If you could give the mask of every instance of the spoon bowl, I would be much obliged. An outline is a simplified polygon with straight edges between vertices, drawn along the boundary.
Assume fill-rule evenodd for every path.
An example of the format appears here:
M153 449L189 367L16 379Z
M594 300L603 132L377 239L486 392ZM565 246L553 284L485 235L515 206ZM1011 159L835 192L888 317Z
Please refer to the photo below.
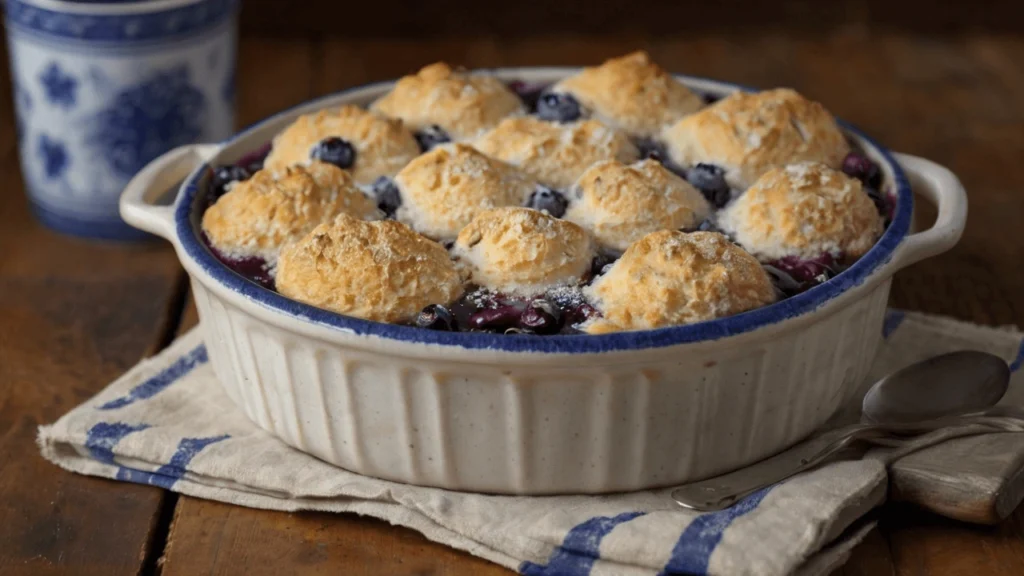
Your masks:
M1010 371L1005 361L1000 357L980 351L959 351L930 358L906 367L883 378L873 385L865 396L862 406L862 421L883 424L917 422L983 410L994 405L1005 395L1010 379Z

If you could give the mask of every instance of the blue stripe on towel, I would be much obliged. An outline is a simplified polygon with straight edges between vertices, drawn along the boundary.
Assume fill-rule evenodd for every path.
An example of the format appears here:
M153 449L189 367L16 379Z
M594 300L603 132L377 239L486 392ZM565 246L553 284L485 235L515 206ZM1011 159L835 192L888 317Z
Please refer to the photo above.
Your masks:
M644 512L626 512L613 517L594 517L572 528L566 535L561 545L554 550L546 566L524 561L519 567L520 572L528 576L588 576L594 563L599 556L599 550L602 539L610 533L615 527L645 514Z
M101 422L94 425L87 432L85 447L93 458L101 462L115 465L113 451L114 446L129 434L146 429L150 425L144 424L106 423Z
M1015 372L1019 370L1024 362L1024 340L1022 340L1018 349L1017 355L1014 360L1010 363L1009 368L1011 372Z
M883 338L887 338L898 328L905 318L906 313L901 310L889 309L886 312L883 324Z
M220 436L201 438L185 438L180 441L176 450L169 463L160 467L154 472L148 472L122 467L118 471L116 478L119 480L159 486L169 490L177 481L183 477L191 460L209 445L225 440L230 436L225 434Z
M692 521L683 532L673 549L670 559L658 576L673 574L702 575L707 573L711 556L728 528L734 520L756 509L771 488L769 487L754 493L727 509L720 511L703 514Z
M125 407L139 400L150 398L163 390L193 370L196 366L206 363L208 359L207 351L205 345L201 344L178 359L165 369L136 386L126 395L108 402L100 406L98 410L111 410Z

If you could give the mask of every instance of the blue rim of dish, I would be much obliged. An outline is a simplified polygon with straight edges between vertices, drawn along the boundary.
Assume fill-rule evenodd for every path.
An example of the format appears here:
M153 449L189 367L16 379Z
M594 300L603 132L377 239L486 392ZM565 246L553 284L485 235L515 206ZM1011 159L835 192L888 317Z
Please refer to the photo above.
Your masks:
M43 38L74 43L140 44L150 42L164 42L175 41L218 26L226 19L237 13L240 6L240 0L192 0L184 4L164 7L152 11L117 13L94 13L87 10L99 4L130 4L126 1L77 3L86 11L61 11L38 5L26 0L3 0L6 26ZM70 7L74 7L75 2L65 2Z
M519 353L582 354L649 349L689 343L712 341L745 333L809 313L865 281L888 262L909 231L913 207L913 198L909 182L890 152L855 127L840 120L841 128L868 143L888 164L894 176L897 204L893 220L871 250L847 269L828 281L805 292L773 304L736 315L693 324L648 330L620 332L600 335L555 335L549 336L435 331L409 326L371 321L343 315L296 301L262 287L233 271L219 261L201 241L192 219L200 184L210 167L205 163L198 167L184 184L184 195L177 200L174 214L176 235L183 251L217 281L229 289L265 307L281 313L291 318L348 333L414 343ZM372 84L352 88L302 104L254 124L224 142L225 146L233 144L258 127L295 110L358 90L368 89ZM733 84L708 80L720 86L748 90ZM678 76L683 79L704 80L696 77Z

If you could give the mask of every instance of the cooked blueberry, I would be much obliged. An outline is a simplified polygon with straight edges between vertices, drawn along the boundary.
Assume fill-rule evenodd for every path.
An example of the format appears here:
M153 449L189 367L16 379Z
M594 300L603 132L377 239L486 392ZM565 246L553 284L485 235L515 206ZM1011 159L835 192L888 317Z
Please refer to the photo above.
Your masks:
M248 180L252 175L246 168L235 165L225 165L217 168L214 172L211 182L210 193L208 197L211 202L216 200L224 194L228 185L234 182Z
M398 207L401 205L401 197L397 186L392 179L385 176L381 176L372 184L372 191L377 202L378 208L388 216L393 216Z
M240 275L268 289L275 290L275 283L274 278L270 272L267 263L264 259L257 257L233 257L223 254L212 245L207 237L203 233L202 240L217 259Z
M528 199L527 203L527 207L546 212L552 216L560 219L564 214L567 208L568 202L564 195L559 192L543 186L538 186Z
M790 256L773 262L773 266L792 277L796 282L818 284L836 275L835 260L830 254L825 254L816 259L805 260Z
M641 159L652 159L662 163L664 163L667 156L664 147L656 141L649 139L641 139L634 142L637 148Z
M730 190L725 178L725 173L722 168L712 164L699 163L687 172L687 179L689 183L702 192L705 197L715 208L722 208L730 200Z
M449 136L439 125L433 125L416 132L414 136L422 151L426 152L437 146L452 141Z
M802 287L801 283L796 281L790 274L774 266L768 265L762 265L771 278L774 286L785 296L791 296L802 291Z
M697 230L707 232L715 232L722 233L721 229L717 227L714 222L709 219L705 219L698 225Z
M563 315L561 310L547 299L537 299L529 303L519 318L518 324L519 328L527 332L539 334L555 334L561 329L563 322Z
M540 118L544 120L563 123L577 120L581 117L582 111L579 103L571 94L561 93L549 92L541 95L537 104L537 113Z
M334 137L328 137L314 145L310 152L310 155L312 159L331 164L343 169L348 169L354 164L356 157L356 151L352 144L342 138Z
M443 331L458 331L458 326L455 316L444 306L437 304L430 304L423 309L417 317L415 322L418 327L434 330Z
M518 95L523 102L528 111L532 113L536 110L538 101L543 90L543 85L533 84L521 81L512 81L507 86Z
M608 267L612 265L617 259L616 257L605 253L601 253L593 258L591 265L591 272L592 276L597 276L605 273Z
M567 321L570 325L574 325L579 324L599 315L596 309L588 303L583 303L566 311Z
M714 94L706 93L702 95L702 98L706 104L712 104L720 100L720 96Z
M850 152L844 159L842 166L842 171L849 176L859 179L867 188L876 190L881 186L882 180L882 174L878 165L869 158L861 154L854 152Z
M469 320L469 326L474 329L482 330L503 331L516 326L523 311L516 306L508 305L504 305L493 308L489 308L480 310L470 315Z

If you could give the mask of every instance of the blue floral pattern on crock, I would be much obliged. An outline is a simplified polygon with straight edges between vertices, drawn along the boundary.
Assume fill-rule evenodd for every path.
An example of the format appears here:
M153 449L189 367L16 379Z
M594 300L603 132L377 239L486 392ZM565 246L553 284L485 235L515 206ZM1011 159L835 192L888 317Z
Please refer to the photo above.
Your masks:
M77 96L78 80L74 77L62 70L56 62L52 62L38 77L46 98L51 104L68 109L73 108L76 102Z
M125 88L114 97L110 105L98 113L90 122L90 135L99 153L118 174L129 178L158 156L169 149L194 142L202 136L206 113L206 101L201 91L191 84L188 67L183 65L167 70L158 72L136 85Z
M56 179L63 175L68 166L70 159L66 146L62 141L51 138L45 134L41 134L38 143L38 153L42 163L47 178Z

